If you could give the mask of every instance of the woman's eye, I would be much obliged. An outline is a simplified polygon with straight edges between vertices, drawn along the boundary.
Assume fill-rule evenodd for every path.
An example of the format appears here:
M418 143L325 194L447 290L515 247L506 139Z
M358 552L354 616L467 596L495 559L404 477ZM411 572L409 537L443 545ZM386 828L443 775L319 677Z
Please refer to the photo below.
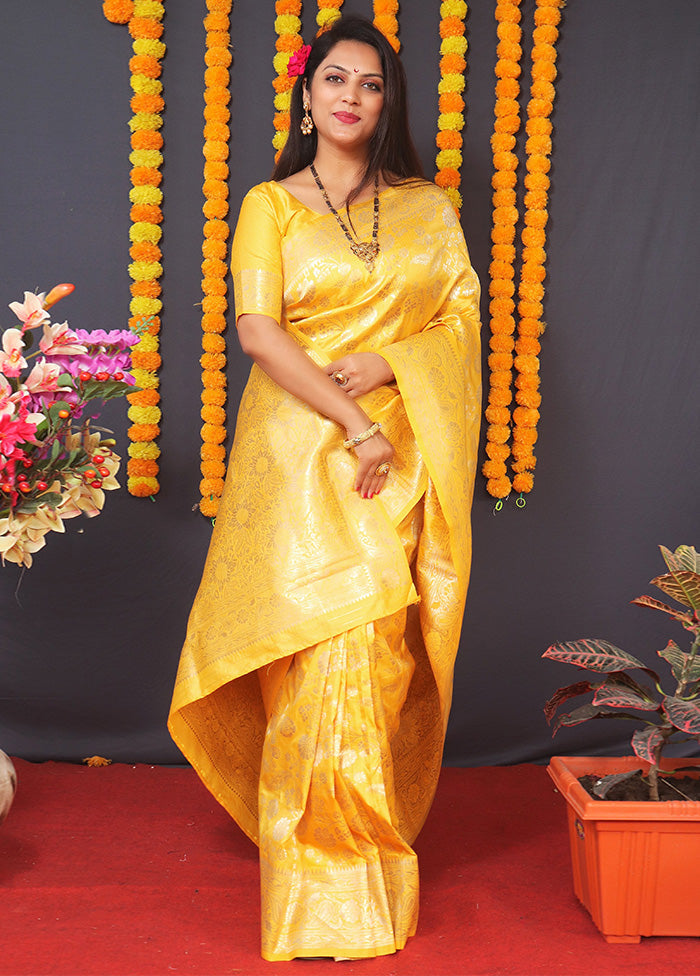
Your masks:
M337 75L331 75L326 77L326 80L332 82L341 82L344 80L341 76Z
M366 87L373 91L381 93L381 89L380 85L374 82L370 81L366 83Z

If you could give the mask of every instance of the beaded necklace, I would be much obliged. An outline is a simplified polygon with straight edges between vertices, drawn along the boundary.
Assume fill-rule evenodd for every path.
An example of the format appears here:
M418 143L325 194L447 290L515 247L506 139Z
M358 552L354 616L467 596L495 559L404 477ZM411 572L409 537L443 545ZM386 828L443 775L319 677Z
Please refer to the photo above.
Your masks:
M349 242L352 251L358 258L364 262L369 272L373 271L376 257L380 249L378 238L379 208L379 177L375 175L374 204L374 213L372 237L371 242L360 242L355 240L338 212L331 203L314 165L310 164L310 170L316 183L320 190L329 209L336 219Z

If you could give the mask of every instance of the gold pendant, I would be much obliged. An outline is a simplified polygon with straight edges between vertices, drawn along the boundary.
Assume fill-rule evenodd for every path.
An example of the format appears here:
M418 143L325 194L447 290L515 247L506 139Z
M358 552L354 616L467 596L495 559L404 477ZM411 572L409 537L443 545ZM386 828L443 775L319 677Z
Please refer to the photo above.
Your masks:
M356 242L351 245L351 249L356 256L365 263L369 272L373 271L376 257L379 251L379 245L376 240L371 242Z

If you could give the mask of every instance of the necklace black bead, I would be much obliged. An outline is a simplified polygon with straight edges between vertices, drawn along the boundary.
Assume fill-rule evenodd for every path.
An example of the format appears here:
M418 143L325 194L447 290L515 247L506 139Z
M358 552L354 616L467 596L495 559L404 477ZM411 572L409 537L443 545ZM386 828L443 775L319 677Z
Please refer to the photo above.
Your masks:
M375 175L374 202L374 213L372 237L371 242L360 242L355 240L342 218L330 201L324 186L313 164L309 168L318 186L329 209L336 219L349 242L352 252L364 262L369 272L373 271L376 257L380 249L378 238L379 208L379 177Z

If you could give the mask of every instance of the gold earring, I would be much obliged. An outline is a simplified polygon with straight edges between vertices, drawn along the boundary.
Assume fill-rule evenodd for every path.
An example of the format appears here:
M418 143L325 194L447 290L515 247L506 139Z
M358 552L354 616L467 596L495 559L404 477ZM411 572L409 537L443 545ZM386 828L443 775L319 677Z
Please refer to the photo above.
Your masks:
M314 128L314 124L309 112L309 104L305 102L304 105L304 116L300 123L300 129L303 135L306 136L310 135Z

